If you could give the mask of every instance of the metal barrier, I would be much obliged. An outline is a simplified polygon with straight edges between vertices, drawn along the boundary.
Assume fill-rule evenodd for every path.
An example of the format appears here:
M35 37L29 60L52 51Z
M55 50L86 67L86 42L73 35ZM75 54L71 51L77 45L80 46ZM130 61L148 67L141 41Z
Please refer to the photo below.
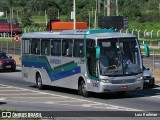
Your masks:
M21 53L21 42L9 41L0 41L0 51L3 51L9 53L7 54L20 55Z

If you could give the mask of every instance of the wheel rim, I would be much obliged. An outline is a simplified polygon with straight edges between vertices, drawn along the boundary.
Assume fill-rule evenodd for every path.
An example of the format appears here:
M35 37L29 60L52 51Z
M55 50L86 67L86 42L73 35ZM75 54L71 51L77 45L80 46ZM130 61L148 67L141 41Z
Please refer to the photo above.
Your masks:
M82 82L82 93L85 94L86 92L86 86L85 82Z
M38 77L37 82L37 86L40 87L42 86L42 81L41 77Z

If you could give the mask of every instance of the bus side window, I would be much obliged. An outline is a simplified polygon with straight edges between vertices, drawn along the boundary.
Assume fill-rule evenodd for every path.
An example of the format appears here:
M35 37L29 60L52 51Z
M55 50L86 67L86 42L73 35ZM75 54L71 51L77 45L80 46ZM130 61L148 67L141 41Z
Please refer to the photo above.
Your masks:
M42 40L41 43L41 54L44 55L50 55L50 41L48 40Z
M84 45L83 40L79 40L75 39L74 41L74 45L73 56L76 57L84 57Z
M51 55L54 56L61 56L61 40L53 40L51 43Z
M73 40L63 40L62 45L62 55L65 56L72 57L73 44Z
M39 55L40 53L40 40L32 40L31 45L31 51L32 49L31 53L33 54L35 54Z
M22 43L22 53L25 54L30 54L30 40L23 40Z

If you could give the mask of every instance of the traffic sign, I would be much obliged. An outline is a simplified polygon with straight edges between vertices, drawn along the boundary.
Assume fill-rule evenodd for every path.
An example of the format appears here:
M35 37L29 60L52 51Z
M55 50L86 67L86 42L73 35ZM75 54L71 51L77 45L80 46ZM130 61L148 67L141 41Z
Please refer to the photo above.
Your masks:
M15 35L13 39L14 41L19 42L20 40L20 36L19 35Z

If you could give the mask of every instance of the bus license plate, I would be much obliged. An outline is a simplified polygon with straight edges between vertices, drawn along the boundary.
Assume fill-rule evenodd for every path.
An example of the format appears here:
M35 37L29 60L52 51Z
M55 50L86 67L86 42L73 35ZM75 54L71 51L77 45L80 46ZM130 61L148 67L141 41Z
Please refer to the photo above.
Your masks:
M123 89L127 89L129 87L127 86L122 86L119 88Z

